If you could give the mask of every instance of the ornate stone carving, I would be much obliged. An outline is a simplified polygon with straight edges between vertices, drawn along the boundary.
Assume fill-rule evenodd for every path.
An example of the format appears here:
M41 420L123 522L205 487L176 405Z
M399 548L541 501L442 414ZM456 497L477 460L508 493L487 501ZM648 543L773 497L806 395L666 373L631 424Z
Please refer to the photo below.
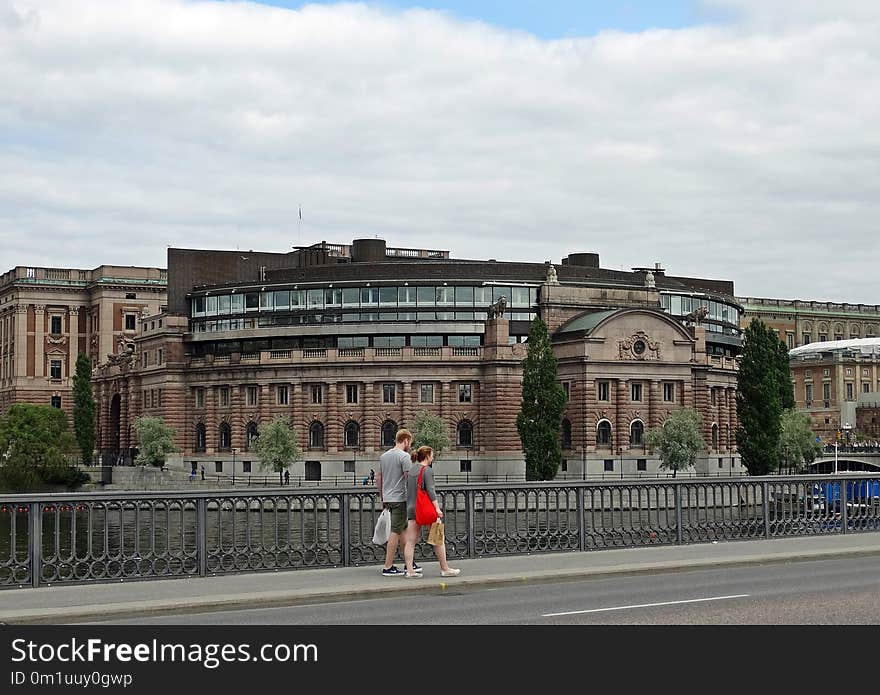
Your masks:
M498 318L502 317L507 306L507 298L502 295L499 299L490 306L487 311L487 315L489 319Z
M653 273L649 269L645 275L645 287L652 288L656 287L655 278Z
M708 308L705 306L699 306L698 308L688 314L684 317L687 322L692 323L699 326L708 315Z
M552 284L558 284L558 279L557 272L553 264L549 264L547 272L547 283Z
M63 335L55 337L50 335L46 337L46 344L49 345L58 346L65 345L68 341L68 337Z
M661 342L653 340L643 331L638 331L631 336L625 339L618 341L619 357L622 360L658 360L661 356Z

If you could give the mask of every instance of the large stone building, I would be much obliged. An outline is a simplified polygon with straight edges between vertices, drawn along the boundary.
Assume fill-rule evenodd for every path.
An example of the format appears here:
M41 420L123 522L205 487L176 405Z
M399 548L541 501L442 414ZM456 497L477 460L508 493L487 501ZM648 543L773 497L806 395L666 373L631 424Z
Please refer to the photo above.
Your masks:
M453 259L444 251L387 248L381 239L359 239L348 245L319 244L282 254L270 253L168 249L168 311L144 318L126 350L96 368L94 379L99 405L99 442L107 460L129 459L137 445L133 435L133 419L144 414L161 415L174 427L180 452L169 463L223 474L259 472L251 446L260 426L281 415L295 428L304 452L304 473L307 478L368 471L400 426L409 425L421 409L443 417L453 448L439 459L439 470L522 474L523 464L515 420L520 405L522 366L531 319L540 315L548 325L559 361L559 377L570 396L563 426L564 469L568 474L655 471L659 462L644 446L644 432L684 405L701 411L709 451L699 462L702 471L739 467L732 434L737 429L734 402L740 311L731 282L670 276L658 265L625 271L602 269L595 253L571 254L558 264Z
M71 387L78 353L87 353L95 364L117 351L120 340L135 336L139 317L144 313L157 314L166 304L166 278L164 269L104 265L91 270L18 266L0 276L0 413L16 402L53 405L63 409L70 417L72 410Z
M834 441L840 432L845 437L860 437L880 441L880 338L872 337L814 343L793 349L789 352L797 407L811 416L814 431L826 442Z
M880 337L880 305L856 304L746 297L738 300L744 309L743 328L754 318L758 318L773 329L790 350L811 343Z

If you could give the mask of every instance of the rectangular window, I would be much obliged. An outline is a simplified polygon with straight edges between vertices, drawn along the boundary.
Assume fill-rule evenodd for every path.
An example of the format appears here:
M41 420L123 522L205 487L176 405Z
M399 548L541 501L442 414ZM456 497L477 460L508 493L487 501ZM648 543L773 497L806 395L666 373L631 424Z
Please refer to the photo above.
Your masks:
M279 385L276 387L277 401L277 405L289 405L289 387L286 385Z
M808 333L804 333L802 336L802 345L806 345L810 343L811 339L811 335Z
M314 404L322 404L322 392L323 390L322 385L311 385L311 402Z
M464 306L469 307L474 305L474 287L455 287L455 302L457 306Z
M124 318L125 322L125 331L132 331L136 329L136 314L127 313Z
M50 332L53 334L60 334L62 331L62 321L61 316L54 315L50 317Z
M205 404L205 388L196 388L195 391L195 407L199 408L203 408Z
M434 403L434 384L420 384L420 403Z
M472 472L472 460L460 460L460 472L468 473Z
M717 405L717 390L714 388L710 388L711 398L711 403L712 407Z
M242 461L242 469L243 473L248 473L249 475L252 471L252 462L250 461Z
M355 473L355 460L345 460L344 463L344 473Z
M718 468L721 469L723 468L723 459L724 458L720 457L718 459Z
M854 396L854 386L852 382L846 382L846 400L853 400Z
M812 384L805 384L805 402L809 405L812 401Z
M383 384L383 403L396 403L396 384Z
M642 383L632 383L631 386L631 400L634 402L642 402Z
M460 403L468 403L472 402L472 384L458 384L458 399Z
M823 333L819 333L818 338L819 342L826 342L827 340L827 334Z
M248 406L253 406L257 405L257 386L247 386L246 389L246 402Z
M346 403L350 404L354 404L358 403L358 385L346 385Z
M614 460L612 459L605 459L604 462L604 471L607 472L613 472L614 468Z
M830 400L830 384L824 382L823 387L823 400L828 401Z
M570 382L565 381L567 382L562 382L562 385L565 395L567 401L570 400L570 390L571 386Z
M417 302L419 306L429 306L434 305L435 299L435 294L434 287L417 287Z
M52 407L60 409L61 407L61 397L59 396L51 396L51 398L50 402Z
M230 391L229 387L220 387L219 392L219 405L222 407L228 407L230 400Z
M663 383L663 398L664 402L675 402L675 383Z
M61 360L50 360L50 378L55 379L60 379L62 375L62 365Z
M647 463L646 459L637 459L637 471L644 471L648 470L646 465Z
M597 381L598 391L598 400L601 401L606 402L610 400L610 393L609 382L605 381Z
M164 361L164 350L160 348L157 352L158 357L157 358L157 363L161 365Z
M222 473L223 471L223 462L221 461L215 461L215 472L218 473Z
M870 393L870 383L868 382L863 382L863 393Z

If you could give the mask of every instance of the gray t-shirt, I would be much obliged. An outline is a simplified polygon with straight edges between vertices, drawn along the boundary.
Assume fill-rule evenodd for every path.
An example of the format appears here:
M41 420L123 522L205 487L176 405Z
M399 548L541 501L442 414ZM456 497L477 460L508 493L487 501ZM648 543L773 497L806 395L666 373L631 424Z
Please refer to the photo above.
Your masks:
M382 502L406 502L406 475L411 463L411 457L409 453L395 447L382 454L379 459L379 466L382 479Z

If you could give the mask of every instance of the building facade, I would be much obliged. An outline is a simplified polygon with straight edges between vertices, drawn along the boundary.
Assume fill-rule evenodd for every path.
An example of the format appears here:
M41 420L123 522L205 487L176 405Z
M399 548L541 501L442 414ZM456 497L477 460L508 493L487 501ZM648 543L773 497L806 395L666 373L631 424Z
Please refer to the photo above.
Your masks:
M815 433L828 443L835 441L838 435L876 440L880 437L880 337L818 342L790 350L790 361L797 407L811 416Z
M758 318L773 329L790 350L813 343L880 337L880 305L855 304L745 297L738 300L744 310L742 328L746 327L753 318Z
M71 389L78 353L87 353L95 365L118 351L120 342L134 337L140 315L160 313L167 302L165 269L111 266L104 265L91 270L60 268L16 267L0 276L0 413L16 402L52 405L63 409L70 417L72 413Z
M380 452L393 444L394 433L424 410L442 417L453 445L438 461L440 471L522 475L523 463L515 422L521 399L522 362L532 319L539 315L549 326L569 400L563 431L565 470L590 474L619 469L653 471L659 462L644 447L643 430L658 425L675 407L695 407L704 416L704 436L712 448L700 463L706 469L719 458L738 464L732 434L736 427L734 401L740 311L730 282L668 276L662 268L635 268L630 272L601 269L596 254L571 254L559 264L454 259L445 251L387 248L381 239L360 239L349 245L318 244L286 254L168 249L168 311L141 319L132 341L95 370L94 379L99 405L99 442L106 459L127 461L134 453L133 420L143 414L162 415L175 430L180 452L169 463L219 473L256 474L260 466L251 448L260 426L280 415L298 432L306 478L369 471Z

